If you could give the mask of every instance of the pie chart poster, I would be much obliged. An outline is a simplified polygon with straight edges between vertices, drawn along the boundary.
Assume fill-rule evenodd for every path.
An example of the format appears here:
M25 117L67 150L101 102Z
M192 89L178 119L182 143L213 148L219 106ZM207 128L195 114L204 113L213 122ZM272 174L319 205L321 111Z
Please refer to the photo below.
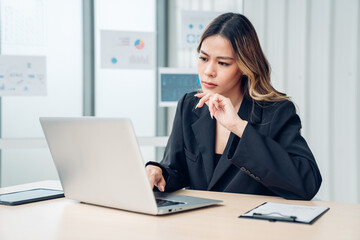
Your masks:
M101 57L101 68L116 69L155 69L155 34L152 32L141 32L119 31L102 30L101 33L100 53Z

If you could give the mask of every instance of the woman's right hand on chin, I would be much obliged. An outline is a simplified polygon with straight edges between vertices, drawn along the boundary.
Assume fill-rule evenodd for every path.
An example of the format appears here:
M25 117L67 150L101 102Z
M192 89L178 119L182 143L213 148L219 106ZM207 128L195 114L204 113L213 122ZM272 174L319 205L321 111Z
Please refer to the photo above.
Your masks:
M166 183L164 178L162 174L162 170L160 167L152 165L149 165L145 167L151 187L154 188L155 185L159 190L159 191L164 192Z

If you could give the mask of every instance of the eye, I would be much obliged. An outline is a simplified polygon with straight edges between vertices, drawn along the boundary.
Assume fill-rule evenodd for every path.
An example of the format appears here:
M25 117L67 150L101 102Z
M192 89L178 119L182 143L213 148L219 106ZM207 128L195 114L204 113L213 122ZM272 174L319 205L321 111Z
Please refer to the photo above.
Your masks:
M199 59L202 61L206 62L207 60L205 57L199 56Z
M222 66L228 66L231 65L225 62L219 62L218 64Z

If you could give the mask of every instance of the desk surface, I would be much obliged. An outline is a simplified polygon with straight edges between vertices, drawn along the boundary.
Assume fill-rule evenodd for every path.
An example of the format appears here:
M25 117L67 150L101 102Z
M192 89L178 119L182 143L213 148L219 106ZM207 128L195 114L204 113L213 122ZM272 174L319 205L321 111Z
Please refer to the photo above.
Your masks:
M205 197L224 200L222 205L164 216L153 216L85 204L64 198L16 206L8 206L0 205L0 240L17 239L34 239L38 240L65 239L160 239L168 240L179 239L305 239L360 239L360 204L316 201L291 201L276 197L187 190L182 190L177 193L192 196ZM266 201L272 202L309 205L330 207L330 210L312 225L238 218L238 216ZM57 189L61 188L59 182L53 181L45 181L0 189L0 193L15 191L39 187L45 187Z

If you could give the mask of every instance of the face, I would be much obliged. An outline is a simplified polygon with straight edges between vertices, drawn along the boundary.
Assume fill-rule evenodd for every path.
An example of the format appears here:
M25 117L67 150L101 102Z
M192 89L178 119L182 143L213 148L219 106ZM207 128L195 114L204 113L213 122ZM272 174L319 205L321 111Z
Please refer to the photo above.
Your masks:
M236 62L236 55L229 40L219 35L214 35L206 38L202 43L199 55L198 64L197 64L199 76L203 92L208 93L217 93L229 98L235 98L242 93L240 87L241 87L240 78L242 74Z

